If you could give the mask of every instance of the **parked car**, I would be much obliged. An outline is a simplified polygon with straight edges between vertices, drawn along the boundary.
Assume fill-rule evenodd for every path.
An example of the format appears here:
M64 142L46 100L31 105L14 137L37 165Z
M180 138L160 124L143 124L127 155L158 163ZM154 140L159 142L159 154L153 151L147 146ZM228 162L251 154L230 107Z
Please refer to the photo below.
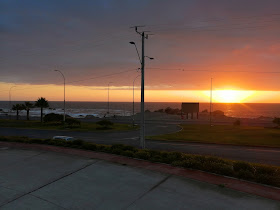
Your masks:
M56 140L63 140L70 141L75 140L75 138L67 136L55 136L51 139Z

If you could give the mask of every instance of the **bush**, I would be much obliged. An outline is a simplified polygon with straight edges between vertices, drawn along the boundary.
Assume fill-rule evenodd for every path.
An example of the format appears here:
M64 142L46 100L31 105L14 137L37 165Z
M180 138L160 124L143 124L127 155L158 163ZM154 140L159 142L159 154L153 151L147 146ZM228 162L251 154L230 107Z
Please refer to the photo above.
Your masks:
M208 113L208 110L206 109L201 112L202 113Z
M73 140L72 143L72 145L79 145L79 146L83 144L85 142L82 140Z
M109 129L113 129L110 127L114 125L114 123L108 120L102 120L95 123L100 126L102 126L98 128L101 129L105 129L103 130Z
M219 110L215 110L217 111L212 112L212 115L215 116L220 117L221 116L225 116L223 111Z
M236 126L240 126L241 125L241 121L238 119L232 123L234 124L232 125Z
M164 113L164 109L159 109L157 110L153 111L156 112Z
M203 170L213 173L224 175L225 175L229 176L233 174L233 170L232 166L225 164L223 164L215 162L208 162L207 164L207 162L203 164Z
M169 107L168 106L165 110L165 113L169 114L178 115L176 114L181 114L181 110L177 109L179 108L173 109Z
M102 145L85 142L81 140L67 141L63 140L41 139L30 139L27 137L22 136L18 137L4 137L0 137L0 141L12 142L31 143L54 145L59 146L77 148L110 153L147 160L155 162L160 162L170 164L174 166L195 169L201 170L222 175L230 176L242 179L280 187L280 167L245 162L243 161L236 161L224 159L218 157L212 156L186 154L178 152L169 152L153 150L143 150L130 146L121 144L107 145Z
M46 123L53 122L57 122L61 123L63 120L63 115L52 113L48 114L46 114L43 119L45 123L46 121Z
M135 159L136 158L147 160L151 157L150 156L149 152L148 152L145 150L139 150L141 151L137 151L134 155Z
M237 176L238 178L248 180L253 180L254 176L255 175L251 172L247 170L243 170L243 169L239 171L238 170Z
M81 125L81 121L74 118L66 118L65 122L68 127L72 128L76 127L80 127Z
M278 125L279 127L280 125L280 118L274 118L272 122Z
M246 162L241 161L237 161L233 163L233 167L234 171L238 172L242 170L243 171L248 171L252 173L255 173L255 168L250 164Z
M133 151L125 150L127 151L123 151L122 150L121 155L129 157L134 157L134 152Z
M84 143L83 145L83 149L85 149L95 151L97 148L96 144L90 143Z

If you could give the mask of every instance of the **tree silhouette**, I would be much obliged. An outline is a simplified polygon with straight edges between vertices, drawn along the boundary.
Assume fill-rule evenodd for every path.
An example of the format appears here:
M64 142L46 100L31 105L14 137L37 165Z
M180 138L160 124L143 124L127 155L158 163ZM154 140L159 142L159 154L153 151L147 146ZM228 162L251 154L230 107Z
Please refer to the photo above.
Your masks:
M25 111L26 109L27 115L27 120L29 120L29 113L30 109L34 107L32 103L28 102L25 102L24 107Z
M19 117L19 111L26 109L25 108L23 104L15 104L17 105L13 105L12 110L16 110L17 113L16 118L18 121Z
M48 102L45 98L41 97L40 99L39 97L35 103L35 106L38 107L42 108L41 109L41 124L43 121L43 108L45 108L49 107L49 103Z

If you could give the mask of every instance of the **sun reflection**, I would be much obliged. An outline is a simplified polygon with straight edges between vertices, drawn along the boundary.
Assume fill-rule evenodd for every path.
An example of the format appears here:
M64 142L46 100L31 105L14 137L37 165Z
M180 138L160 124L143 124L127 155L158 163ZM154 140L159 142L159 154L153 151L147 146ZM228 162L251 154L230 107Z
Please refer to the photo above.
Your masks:
M251 97L255 94L255 91L249 91L231 90L214 90L212 95L213 99L214 102L225 103L241 103L245 100L250 98ZM204 91L204 94L210 97L210 91Z

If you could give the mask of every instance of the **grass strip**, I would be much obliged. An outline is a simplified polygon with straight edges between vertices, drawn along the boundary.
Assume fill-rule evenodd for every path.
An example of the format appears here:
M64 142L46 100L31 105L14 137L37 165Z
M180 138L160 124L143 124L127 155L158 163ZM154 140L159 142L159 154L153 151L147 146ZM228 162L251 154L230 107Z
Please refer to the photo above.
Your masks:
M127 124L115 123L106 129L102 129L102 126L98 125L97 123L91 122L81 122L81 125L77 127L65 127L60 123L57 124L53 123L41 123L40 121L32 120L34 121L18 120L10 120L0 119L0 127L25 128L28 129L53 130L69 130L73 131L94 132L105 132L118 131L122 131L133 130L138 129L138 126L134 126L134 128L131 124Z
M182 129L181 131L174 133L149 137L149 139L156 140L180 141L189 142L213 143L218 144L225 144L249 146L259 146L280 147L280 129L276 128L267 128L256 126L244 126L222 125L217 125L213 126L205 125L181 125Z
M179 152L170 152L145 149L139 149L131 146L120 144L108 145L96 144L79 140L70 141L46 139L36 139L25 137L4 137L0 137L0 141L9 142L16 142L33 144L40 144L53 145L57 146L75 148L94 151L114 154L156 162L170 164L177 167L181 167L191 169L196 169L217 174L236 178L254 182L273 186L280 187L280 167L261 164L245 162L246 161L236 161L212 156L187 154Z

